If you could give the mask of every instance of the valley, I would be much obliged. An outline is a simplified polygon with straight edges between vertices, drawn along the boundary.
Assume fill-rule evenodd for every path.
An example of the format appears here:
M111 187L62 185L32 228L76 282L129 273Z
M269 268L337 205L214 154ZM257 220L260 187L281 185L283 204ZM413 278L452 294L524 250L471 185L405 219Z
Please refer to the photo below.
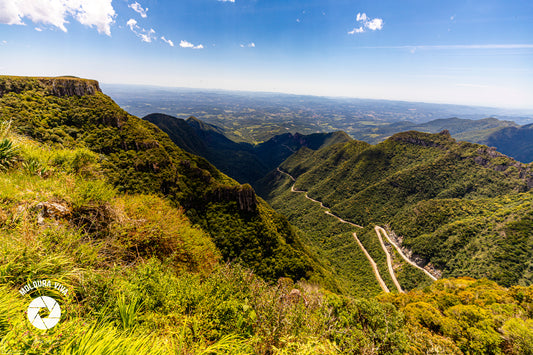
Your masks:
M199 354L228 353L249 354L444 353L448 354L500 352L519 355L530 349L533 296L533 173L531 164L520 163L491 147L455 140L447 130L435 134L412 131L396 133L376 144L355 140L343 131L305 134L284 132L256 145L231 140L224 129L194 117L184 120L156 113L141 119L128 113L102 92L97 81L65 77L0 77L0 350L23 353L86 353L86 349L145 354ZM42 291L59 302L65 314L55 328L39 334L25 318L27 304L34 291L23 296L16 290L30 279L57 281L68 292Z
M393 268L390 254L381 237L381 233L385 234L388 241L392 244L385 230L384 231L381 227L375 226L375 230L386 257L388 270L396 288L399 292L403 292L403 291L396 278ZM353 236L359 246L368 260L371 266L377 281L384 292L389 293L390 291L381 277L378 270L377 265L358 238L356 232L353 232ZM362 228L362 226L346 221L339 217L333 214L324 206L322 202L316 200L309 197L305 191L294 190L294 183L291 187L291 192L298 193L304 193L306 198L309 200L319 204L321 208L325 209L324 213L335 218L340 222L348 224L355 227ZM284 174L288 177L296 184L296 180L291 175L277 168L277 172ZM413 262L408 259L402 254L405 260L411 264L416 266ZM433 276L432 278L436 280Z
M502 152L524 163L533 161L531 149L531 132L526 126L532 123L533 112L529 110L515 110L481 107L381 100L372 100L248 92L117 85L105 85L106 91L124 110L141 117L157 112L168 116L185 118L193 116L208 124L214 125L229 139L238 143L261 144L275 136L287 133L304 135L342 131L355 139L376 144L399 132L413 130L436 134L446 128L455 139L493 146ZM515 135L513 139L506 138L511 134ZM511 144L517 148L506 149Z
M57 355L533 355L533 20L533 2L497 0L440 1L72 0L0 0L0 354Z

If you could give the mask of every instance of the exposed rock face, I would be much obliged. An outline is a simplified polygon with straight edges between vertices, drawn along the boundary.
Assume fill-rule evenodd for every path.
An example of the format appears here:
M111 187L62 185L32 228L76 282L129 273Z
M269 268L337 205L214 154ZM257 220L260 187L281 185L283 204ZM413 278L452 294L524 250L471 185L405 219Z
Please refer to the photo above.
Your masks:
M70 77L41 77L37 78L31 77L0 76L0 97L8 93L21 93L30 90L44 90L47 94L60 97L65 96L76 96L93 95L101 91L98 81Z
M432 134L414 131L403 132L395 134L389 138L390 140L419 146L428 147L432 147L447 148L447 144L454 141L446 129L438 134Z
M222 187L215 190L210 197L211 200L218 201L236 201L238 206L239 210L243 211L252 212L256 210L257 206L257 200L256 195L252 187L249 184L245 184L241 186L227 187Z
M38 80L45 85L51 95L56 96L76 96L93 95L101 91L100 87L98 82L94 80L78 79L70 78L43 78Z
M396 245L398 245L406 257L420 267L426 270L436 278L441 278L443 271L439 269L427 260L418 255L414 254L411 250L406 247L402 245L403 240L403 236L399 236L393 231L387 227L387 231L389 235L389 237L393 240Z
M503 172L506 176L518 175L518 178L523 179L525 182L524 188L519 191L523 192L527 191L533 188L533 176L532 165L521 163L497 151L495 147L490 147L482 146L475 151L478 155L474 157L474 162L479 165L499 172Z

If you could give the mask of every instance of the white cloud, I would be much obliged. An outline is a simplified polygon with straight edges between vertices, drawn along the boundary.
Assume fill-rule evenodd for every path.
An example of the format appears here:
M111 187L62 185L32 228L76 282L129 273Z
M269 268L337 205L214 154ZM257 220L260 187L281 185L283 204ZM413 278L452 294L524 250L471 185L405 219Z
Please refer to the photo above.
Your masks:
M38 27L35 27L35 30L39 32L42 32L44 30Z
M365 27L366 27L373 31L377 30L381 30L383 27L383 20L378 18L376 18L372 20L365 23Z
M131 20L128 20L127 25L133 32L135 28L139 26L137 26L137 21L133 19L129 19Z
M235 3L235 0L217 0L220 2L230 2Z
M137 21L133 19L131 19L127 21L127 25L130 29L133 32L144 42L150 43L158 38L155 35L155 30L151 29L148 30L140 27L137 25Z
M7 42L8 41L4 40L0 43L3 45L7 44Z
M12 25L25 25L22 19L26 18L35 23L39 23L48 24L67 32L65 25L70 22L66 19L72 17L80 23L89 27L96 27L99 33L104 33L110 36L111 34L110 27L116 14L112 5L112 0L11 0L0 0L0 23Z
M185 48L199 49L203 49L204 48L202 44L198 45L195 45L187 41L183 40L181 40L180 43L180 47Z
M452 15L450 18L451 22L452 21L454 20L456 15Z
M379 18L370 19L366 14L367 13L358 13L356 16L356 21L359 22L359 27L355 27L353 30L348 32L348 34L352 34L361 33L365 32L367 28L368 29L372 31L381 30L383 27L383 19Z
M363 27L358 27L360 28L355 28L351 31L347 33L349 34L351 34L360 33L364 32L364 31Z
M240 47L243 48L247 47L250 48L255 48L256 46L254 42L251 42L247 44L240 44Z
M163 36L162 35L161 40L162 40L166 43L170 45L172 47L174 47L174 44L172 40L168 39L167 39Z
M144 9L138 2L134 2L133 4L129 4L128 7L130 8L141 15L142 18L146 18L147 16L147 14L148 8Z

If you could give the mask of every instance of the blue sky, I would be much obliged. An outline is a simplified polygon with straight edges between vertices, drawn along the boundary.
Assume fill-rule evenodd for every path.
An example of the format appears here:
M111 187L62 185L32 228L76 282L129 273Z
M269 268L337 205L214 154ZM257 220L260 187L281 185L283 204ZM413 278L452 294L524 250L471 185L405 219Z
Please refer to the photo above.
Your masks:
M499 0L323 1L238 0L232 1L206 0L0 0L0 73L15 75L73 75L97 79L103 83L145 84L167 86L286 92L290 93L482 105L533 109L533 0Z

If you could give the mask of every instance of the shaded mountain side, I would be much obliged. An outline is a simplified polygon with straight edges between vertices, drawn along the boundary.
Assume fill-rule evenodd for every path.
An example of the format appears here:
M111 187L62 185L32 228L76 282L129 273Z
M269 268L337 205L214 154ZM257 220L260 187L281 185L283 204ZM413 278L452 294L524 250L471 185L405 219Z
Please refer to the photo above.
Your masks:
M288 133L276 136L265 142L254 146L247 143L236 143L226 137L221 129L192 117L186 120L163 114L156 113L142 118L153 123L166 132L176 145L190 152L203 156L223 172L242 183L250 183L256 187L255 182L264 176L300 148L305 147L315 150L331 144L350 140L349 136L343 132L324 133L305 135Z
M432 134L411 131L396 134L382 143L373 146L357 141L334 145L315 151L303 149L286 160L280 167L297 178L295 189L308 191L310 197L320 200L336 214L357 224L389 225L397 234L398 241L411 250L422 265L431 263L442 270L444 276L454 275L485 276L507 285L519 282L530 284L533 280L530 266L522 261L531 259L533 248L533 226L530 222L533 208L530 203L533 185L533 169L531 164L523 164L498 152L493 148L471 143L455 141L447 132ZM269 201L274 201L277 196L277 178L275 171L261 182L264 188L259 192ZM430 206L443 206L436 210Z
M307 135L303 135L298 133L293 134L289 133L275 136L265 142L254 147L255 152L262 162L267 166L269 171L275 168L291 155L303 147L314 150L341 142L346 142L352 139L344 132L338 131L329 133L315 133Z
M153 114L143 117L143 119L153 123L169 135L169 136L176 145L185 150L199 155L205 158L223 172L240 182L245 183L251 183L263 176L268 169L258 158L254 153L252 145L245 143L236 143L225 137L217 127L207 124L192 117L186 120L162 114Z
M522 162L527 163L533 162L533 124L530 124L519 127L510 127L501 129L488 136L485 141L487 145L496 147L498 151L510 156Z
M240 261L256 270L258 274L268 279L288 276L297 279L310 276L313 271L310 260L300 247L297 236L283 216L271 209L266 202L257 197L250 185L241 185L221 172L204 159L179 148L155 125L128 114L108 97L100 92L71 91L72 87L83 87L88 81L80 79L56 79L0 77L3 89L0 105L0 120L12 122L11 126L15 131L52 146L72 148L85 147L99 154L103 177L120 191L126 193L154 193L168 198L185 209L188 217L210 235L226 260ZM86 158L80 155L80 164ZM52 92L49 85L42 83L52 83ZM67 83L65 87L61 87L61 83Z

